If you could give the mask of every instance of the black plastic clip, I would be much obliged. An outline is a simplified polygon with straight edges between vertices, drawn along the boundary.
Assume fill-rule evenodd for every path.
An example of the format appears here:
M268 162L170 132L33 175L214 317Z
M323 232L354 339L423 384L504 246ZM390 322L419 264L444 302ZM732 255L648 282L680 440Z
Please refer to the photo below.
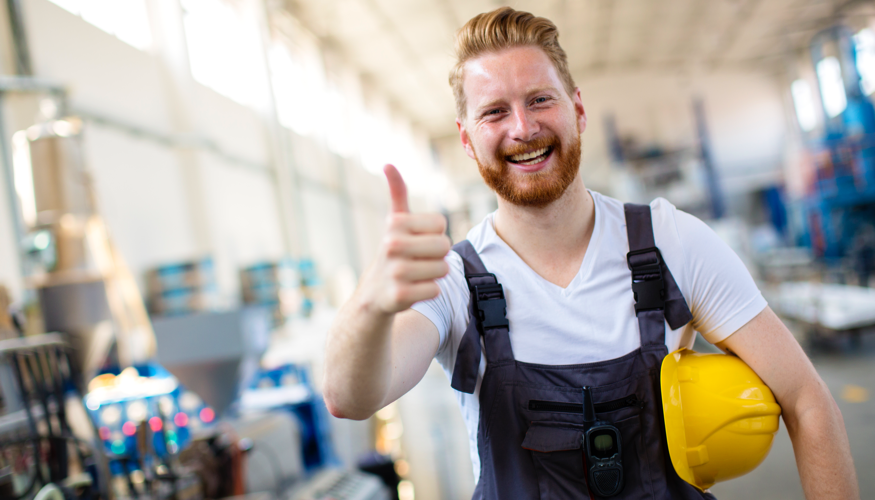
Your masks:
M636 312L649 310L664 309L666 292L664 279L661 266L662 260L661 254L655 246L641 250L631 251L627 254L627 264L632 274L632 286Z
M466 277L468 278L490 277L496 282L470 286L469 287L474 298L476 309L483 329L510 326L506 317L506 302L502 285L498 283L493 273L486 274L470 275Z

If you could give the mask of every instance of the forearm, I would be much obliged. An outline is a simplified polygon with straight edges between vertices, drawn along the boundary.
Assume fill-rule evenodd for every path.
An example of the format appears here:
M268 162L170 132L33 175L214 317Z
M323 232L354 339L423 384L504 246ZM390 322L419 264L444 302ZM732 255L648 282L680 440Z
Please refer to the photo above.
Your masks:
M857 480L843 418L834 400L824 384L820 382L814 387L809 387L806 394L800 397L796 404L785 409L783 417L792 441L797 464L806 498L811 499L836 499L851 500L860 498Z
M391 351L391 331L394 315L377 310L357 293L341 309L329 332L326 347L326 365L323 389L326 403L330 412L337 417L364 420L382 407L391 385L392 372Z
M407 310L416 302L436 298L441 290L435 280L447 275L449 268L444 260L452 245L446 234L446 220L441 214L409 214L406 196L406 186L394 166L386 165L385 170L392 199L392 210L387 221L387 230L374 262L363 275L355 294L341 309L329 332L326 347L326 362L323 391L328 410L336 417L364 420L411 386L410 382L420 380L437 347L412 341L393 342L393 326L397 314ZM400 382L393 385L396 370ZM393 348L402 351L393 358Z

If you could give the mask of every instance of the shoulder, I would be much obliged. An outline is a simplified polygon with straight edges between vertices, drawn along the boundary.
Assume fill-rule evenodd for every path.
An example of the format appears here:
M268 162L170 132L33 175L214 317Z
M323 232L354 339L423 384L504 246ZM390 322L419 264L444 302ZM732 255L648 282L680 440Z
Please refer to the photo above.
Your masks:
M650 202L651 212L654 226L667 226L666 229L670 228L676 230L676 226L678 214L684 214L683 212L678 210L671 202L664 198L658 197Z
M466 238L471 244L476 252L482 255L490 246L495 244L498 237L495 231L493 223L494 211L483 218L480 222L470 229L466 236Z

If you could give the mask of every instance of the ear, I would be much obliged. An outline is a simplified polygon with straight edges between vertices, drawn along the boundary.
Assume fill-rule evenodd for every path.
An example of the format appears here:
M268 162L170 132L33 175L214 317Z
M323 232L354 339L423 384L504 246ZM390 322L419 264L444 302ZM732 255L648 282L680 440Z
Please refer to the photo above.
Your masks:
M581 94L579 88L575 88L572 98L573 105L576 113L580 132L582 134L585 130L587 122L587 118L585 110L582 103Z
M456 122L457 128L459 132L462 145L465 150L467 155L472 159L476 160L476 158L473 147L464 124L457 117Z

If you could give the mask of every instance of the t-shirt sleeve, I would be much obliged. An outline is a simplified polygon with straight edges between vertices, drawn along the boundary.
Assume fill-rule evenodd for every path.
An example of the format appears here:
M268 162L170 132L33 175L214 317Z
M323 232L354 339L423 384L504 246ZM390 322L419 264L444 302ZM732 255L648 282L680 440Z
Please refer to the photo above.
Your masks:
M448 340L451 336L453 326L460 303L464 300L461 296L466 295L467 289L463 290L461 285L465 283L463 264L460 256L456 252L452 251L445 257L450 269L448 274L437 281L440 288L440 294L434 299L415 303L411 308L424 315L437 327L440 337L440 343L437 355L441 356L445 351L447 345L452 344Z
M689 296L693 327L709 342L714 343L722 341L746 324L763 310L767 304L748 270L732 249L706 224L690 214L676 210L676 221L678 233L684 254L689 281Z

